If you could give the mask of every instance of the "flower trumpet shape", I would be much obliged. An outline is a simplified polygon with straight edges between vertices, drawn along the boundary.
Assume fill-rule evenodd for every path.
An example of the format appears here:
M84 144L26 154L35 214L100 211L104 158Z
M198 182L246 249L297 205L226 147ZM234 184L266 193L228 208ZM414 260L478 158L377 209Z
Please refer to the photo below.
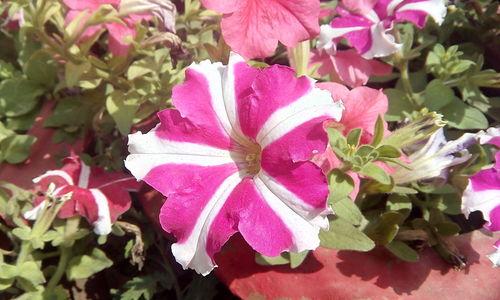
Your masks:
M185 268L191 268L202 274L208 274L215 266L214 255L231 236L238 231L255 250L267 256L277 256L283 251L299 252L308 249L314 249L319 245L318 230L328 228L327 214L331 213L327 206L328 187L321 169L308 160L316 153L323 152L327 144L327 136L322 127L323 120L340 119L342 111L341 103L333 103L329 92L314 88L314 81L305 76L296 78L292 69L277 65L262 69L249 67L238 54L232 53L227 66L206 61L191 65L186 72L186 82L173 88L173 101L178 110L169 109L159 112L160 124L147 134L137 133L129 135L129 155L124 163L137 179L145 181L168 198L160 212L160 219L163 229L174 234L178 241L171 248L177 261Z
M64 218L68 218L78 215L84 216L94 227L94 233L101 235L105 235L111 233L111 224L116 221L119 216L130 208L131 200L128 191L137 191L139 186L132 176L120 173L106 173L101 167L90 167L86 165L76 156L72 156L64 159L64 166L59 170L51 170L38 177L33 180L38 191L45 192L51 183L56 186L52 196L60 196L72 193L71 199L66 201L59 212L57 217ZM44 197L35 197L35 207L24 214L25 219L33 220L37 218L42 211L47 202Z
M421 29L425 25L427 16L431 16L438 24L441 24L446 14L446 7L443 0L383 0L375 1L343 0L337 10L340 16L333 19L330 25L322 25L320 36L318 43L318 48L333 52L335 49L335 44L341 37L345 37L356 50L364 57L368 59L375 57L382 57L387 56L399 50L402 45L397 43L394 37L390 32L393 29L394 23L399 23L407 20L412 22Z

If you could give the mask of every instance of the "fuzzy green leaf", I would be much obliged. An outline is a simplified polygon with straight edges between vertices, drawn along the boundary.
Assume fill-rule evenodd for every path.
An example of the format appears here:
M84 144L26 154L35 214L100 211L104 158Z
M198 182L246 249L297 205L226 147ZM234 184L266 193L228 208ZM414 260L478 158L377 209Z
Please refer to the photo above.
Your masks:
M255 260L255 262L261 265L282 265L290 263L290 256L288 252L284 252L279 255L275 257L270 257L260 254L261 253L256 253Z
M435 79L428 84L425 90L425 99L424 104L428 109L432 111L436 111L445 106L451 102L455 99L455 95L452 89L445 86L441 80Z
M29 113L35 107L38 102L38 97L44 93L44 89L37 84L29 80L21 78L14 78L5 80L0 83L0 112L3 112L6 116L11 117L20 116Z
M386 248L395 255L399 258L405 261L411 262L415 262L419 261L420 258L417 252L402 241L394 240L389 243L389 244L385 245Z
M35 142L37 138L30 135L13 135L4 139L0 144L0 152L1 158L12 164L20 163L27 159L30 153L31 147Z
M330 231L320 231L319 237L321 246L332 249L342 250L346 250L369 251L374 248L375 244L372 240L357 228L347 221L334 216L330 221Z
M372 163L369 163L360 170L359 173L367 176L385 185L387 185L391 184L391 180L389 176L385 171L385 170L378 166Z
M352 178L346 173L338 169L332 169L328 175L329 189L330 190L329 201L330 203L335 202L348 197L354 188L354 182Z
M455 100L442 108L440 112L443 114L444 118L448 123L451 126L458 129L486 129L488 126L488 121L482 112L475 108L469 106L459 99L455 97Z
M77 279L87 278L113 265L113 263L106 255L103 251L97 248L93 248L90 255L83 255L72 258L69 263L66 272L68 279L72 280Z
M301 265L306 258L309 252L308 250L297 253L291 252L290 253L290 266L292 269L296 268Z

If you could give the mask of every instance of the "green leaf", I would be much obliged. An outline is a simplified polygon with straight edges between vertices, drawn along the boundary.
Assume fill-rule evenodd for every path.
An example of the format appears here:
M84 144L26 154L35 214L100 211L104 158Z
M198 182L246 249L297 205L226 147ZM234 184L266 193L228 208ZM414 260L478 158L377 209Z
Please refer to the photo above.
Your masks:
M256 263L262 265L280 265L289 264L290 262L290 255L288 252L284 252L279 255L275 257L270 257L263 255L259 253L256 253L255 260Z
M379 154L379 157L390 158L398 158L401 156L401 152L395 147L390 145L382 145L376 149Z
M402 214L406 218L409 214L412 208L412 204L410 199L407 195L401 194L394 194L396 193L389 195L386 205L386 209L390 211L396 211Z
M290 266L292 269L296 268L301 265L306 258L309 252L308 250L297 253L293 252L290 252Z
M450 215L459 215L462 213L461 208L461 200L459 196L455 193L451 193L453 194L447 194L439 195L439 200L437 208L443 212Z
M401 213L389 211L381 215L372 222L367 225L365 232L371 239L377 242L377 244L385 245L391 242L394 238L399 230L399 225L402 224L405 218Z
M371 145L375 147L379 145L382 140L384 136L384 132L385 130L384 125L384 121L381 115L378 115L377 120L375 124L374 132L372 140Z
M482 112L477 109L467 105L464 102L457 98L455 100L442 108L440 112L443 114L444 118L448 123L451 126L458 129L486 129L488 126L488 121Z
M0 84L0 112L3 112L6 116L11 117L20 116L29 113L35 107L38 102L38 97L44 93L44 89L37 84L26 79L18 78L4 80Z
M333 202L332 207L335 215L347 221L356 226L360 225L363 219L363 215L359 209L350 198L345 198L338 201Z
M87 105L82 101L84 100L74 97L68 97L63 100L58 102L55 108L52 113L44 122L44 126L49 127L61 127L69 125L73 125L78 126L83 125L90 122L92 118L91 112Z
M130 94L125 95L120 91L116 90L110 94L106 100L106 106L107 110L113 119L116 123L119 130L122 135L127 135L130 131L131 126L136 112L140 104L139 99L136 94Z
M435 79L428 84L425 90L425 99L424 104L429 110L433 111L437 111L444 106L455 100L455 95L452 89L448 87L446 87L440 79Z
M467 71L471 66L475 64L475 62L468 60L462 59L455 62L449 70L448 69L449 74L458 74Z
M29 262L25 262L19 267L19 271L18 276L30 282L33 286L37 286L41 284L46 282L45 278L40 268L36 263L32 261L27 261Z
M405 243L402 241L396 240L392 240L389 244L385 245L386 248L395 255L399 258L405 261L411 262L415 262L419 261L420 258L417 252Z
M345 250L368 251L374 248L375 244L372 240L357 228L345 220L334 216L330 221L330 231L320 231L319 237L321 246L332 249Z
M438 232L440 234L444 236L453 236L457 235L460 231L461 230L460 226L453 222L443 222L435 225L436 229Z
M31 229L30 227L19 227L13 229L12 232L16 237L23 241L29 241L33 238L32 234Z
M172 287L173 281L167 273L163 272L156 272L145 276L136 277L126 282L122 289L125 291L119 294L121 300L138 300L140 299L151 300L158 290L161 290L160 286L168 288Z
M2 60L0 60L0 79L6 79L14 77L14 76L16 73L16 71L14 67L11 63L6 62Z
M391 180L389 176L385 171L385 170L378 166L372 163L369 163L361 169L358 173L365 175L385 185L387 185L391 184Z
M329 191L330 189L329 199L330 203L335 202L348 197L354 188L354 182L352 178L346 173L345 173L339 169L333 169L328 173Z
M362 132L362 128L356 128L352 130L351 130L348 135L347 138L347 143L352 146L356 147L359 145L360 139Z
M35 83L43 86L49 88L53 87L55 85L57 77L57 71L58 69L56 64L51 56L44 54L44 50L40 50L31 56L24 67L24 73L27 75L28 79Z
M389 100L389 108L384 117L386 121L399 121L405 118L407 116L404 114L409 114L415 110L415 108L408 98L408 97L404 91L397 89L384 89L384 93L388 96Z
M147 57L144 59L138 60L131 64L127 71L127 77L129 80L133 80L140 77L153 72L157 69L157 67L153 58L151 57Z
M14 278L17 276L18 272L17 266L4 263L0 263L0 279L9 279Z
M72 62L67 62L65 66L65 77L66 85L67 87L71 87L76 86L83 74L87 73L90 70L91 66L89 62L86 61L82 63L77 65Z
M12 164L20 163L28 158L30 153L31 147L37 139L35 137L28 135L12 135L3 140L0 144L0 154L4 160Z
M90 255L83 255L72 258L69 263L66 272L68 279L70 280L87 278L113 265L113 263L106 255L103 251L97 248L93 248Z

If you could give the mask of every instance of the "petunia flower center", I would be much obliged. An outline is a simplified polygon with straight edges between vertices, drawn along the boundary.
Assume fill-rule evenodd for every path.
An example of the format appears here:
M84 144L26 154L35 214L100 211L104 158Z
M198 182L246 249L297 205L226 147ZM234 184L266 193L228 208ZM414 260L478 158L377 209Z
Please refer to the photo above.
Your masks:
M254 142L247 141L244 146L240 145L235 149L238 154L237 164L243 177L252 177L256 175L260 171L261 167L261 146Z

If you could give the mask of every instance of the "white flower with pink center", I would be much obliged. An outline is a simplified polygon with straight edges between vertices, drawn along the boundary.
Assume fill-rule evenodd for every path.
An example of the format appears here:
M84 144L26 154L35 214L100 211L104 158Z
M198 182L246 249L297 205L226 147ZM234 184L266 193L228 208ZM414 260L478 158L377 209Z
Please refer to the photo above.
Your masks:
M332 102L330 93L316 88L313 80L304 76L296 78L293 70L287 67L276 65L261 70L247 65L241 57L233 53L227 66L207 61L191 65L186 72L186 82L173 88L173 102L177 109L169 109L158 112L161 123L147 134L136 133L129 136L129 155L126 160L126 166L138 180L143 180L168 197L160 213L160 221L165 231L173 233L178 240L171 249L178 262L185 268L191 268L202 274L208 274L215 266L214 255L234 233L239 232L256 251L268 256L276 256L285 251L298 252L319 247L319 229L328 229L327 215L331 212L327 206L328 189L326 179L320 168L309 161L315 154L323 152L327 144L327 136L322 127L323 121L329 119L340 120L343 104Z
M365 58L370 59L374 57L384 57L396 52L401 48L402 44L396 43L394 36L389 32L393 29L394 23L399 23L405 21L410 21L420 28L424 27L428 16L432 17L438 24L441 24L446 14L446 7L443 0L373 0L369 1L349 0L343 0L337 9L339 16L333 19L330 25L322 25L321 30L320 37L317 45L319 49L324 49L334 55L336 43L343 37L347 39L352 47L353 47Z

